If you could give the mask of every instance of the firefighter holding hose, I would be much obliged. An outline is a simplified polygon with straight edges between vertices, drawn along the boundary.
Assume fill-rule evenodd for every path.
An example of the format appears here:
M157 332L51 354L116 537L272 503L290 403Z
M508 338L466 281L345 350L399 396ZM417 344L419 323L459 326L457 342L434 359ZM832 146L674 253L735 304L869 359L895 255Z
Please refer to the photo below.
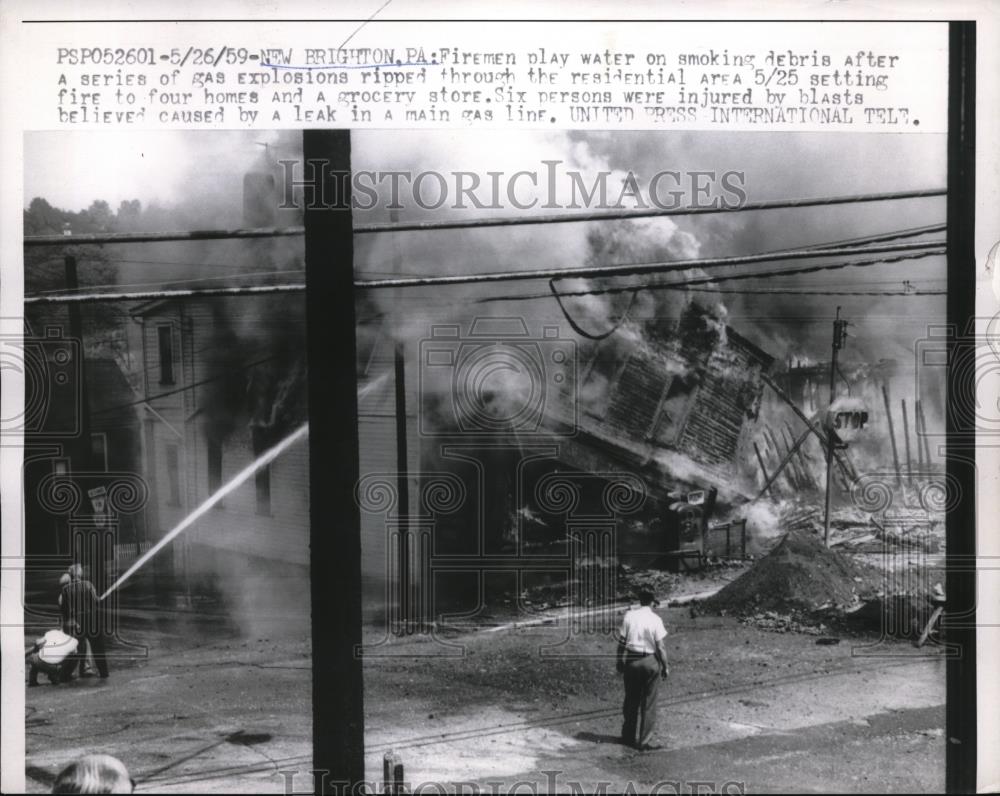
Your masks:
M70 584L64 589L63 597L68 608L69 622L76 627L79 638L87 641L100 677L105 680L109 675L105 649L105 639L100 602L95 588L91 582L83 577L83 569L81 565L75 564L69 568ZM81 659L81 673L84 664Z

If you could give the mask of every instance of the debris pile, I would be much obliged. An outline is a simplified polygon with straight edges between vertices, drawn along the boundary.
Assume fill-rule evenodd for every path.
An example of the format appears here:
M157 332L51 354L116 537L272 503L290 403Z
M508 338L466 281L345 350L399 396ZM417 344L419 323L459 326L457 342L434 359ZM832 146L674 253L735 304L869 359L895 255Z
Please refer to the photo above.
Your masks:
M764 611L766 612L752 614L741 618L741 624L775 632L784 633L790 632L814 635L822 635L828 630L824 623L814 624L805 623L798 621L789 614L783 614L773 611Z
M817 536L792 530L758 563L703 604L704 610L746 617L768 611L797 618L812 613L832 610L847 611L857 607L863 599L875 596L881 581L881 574L875 569L825 547Z
M634 568L623 564L619 569L618 590L622 596L632 597L642 590L647 590L656 595L659 600L664 601L670 597L685 579L679 574L656 569Z

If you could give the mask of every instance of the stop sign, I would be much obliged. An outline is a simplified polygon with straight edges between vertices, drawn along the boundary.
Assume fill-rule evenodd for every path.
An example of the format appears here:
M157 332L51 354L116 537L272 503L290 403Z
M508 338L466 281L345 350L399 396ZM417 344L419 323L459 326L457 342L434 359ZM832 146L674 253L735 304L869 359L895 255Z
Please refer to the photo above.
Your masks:
M856 439L865 428L869 418L869 414L865 404L860 398L842 397L835 400L829 407L827 411L824 425L827 430L833 432L841 441L850 442Z

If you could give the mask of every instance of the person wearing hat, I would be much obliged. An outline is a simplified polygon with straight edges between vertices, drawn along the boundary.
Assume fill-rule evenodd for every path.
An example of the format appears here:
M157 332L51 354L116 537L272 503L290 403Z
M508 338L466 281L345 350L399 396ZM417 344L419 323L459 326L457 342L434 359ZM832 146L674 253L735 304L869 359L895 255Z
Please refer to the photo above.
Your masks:
M652 591L644 590L639 593L640 607L629 610L625 614L618 634L617 671L623 675L625 691L623 710L624 719L621 734L622 743L646 751L662 748L652 742L656 721L656 703L659 680L667 678L669 671L664 643L667 633L662 620L653 610L657 603Z

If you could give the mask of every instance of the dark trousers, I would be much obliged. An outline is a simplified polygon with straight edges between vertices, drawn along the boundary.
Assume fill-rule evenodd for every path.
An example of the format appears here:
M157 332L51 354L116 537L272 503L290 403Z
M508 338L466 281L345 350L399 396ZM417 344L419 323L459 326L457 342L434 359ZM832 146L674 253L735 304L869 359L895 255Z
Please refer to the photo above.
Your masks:
M625 743L636 744L636 733L638 725L638 745L642 746L650 742L655 728L656 718L656 700L658 689L660 668L655 656L651 654L640 656L628 652L625 661L624 679L625 695L623 710L624 719L621 736Z
M90 647L90 650L101 678L108 678L109 672L106 656L106 640L104 635L99 629L94 631L86 633L85 637ZM83 663L81 659L81 672L83 667Z
M38 685L38 673L46 674L53 684L57 684L63 680L71 678L75 660L72 655L60 664L53 664L43 661L37 653L33 653L26 658L29 666L29 685Z
M106 638L100 625L91 617L85 617L81 623L82 627L76 624L72 624L72 633L79 643L76 656L81 676L84 671L88 646L100 676L104 678L110 676L106 656Z

